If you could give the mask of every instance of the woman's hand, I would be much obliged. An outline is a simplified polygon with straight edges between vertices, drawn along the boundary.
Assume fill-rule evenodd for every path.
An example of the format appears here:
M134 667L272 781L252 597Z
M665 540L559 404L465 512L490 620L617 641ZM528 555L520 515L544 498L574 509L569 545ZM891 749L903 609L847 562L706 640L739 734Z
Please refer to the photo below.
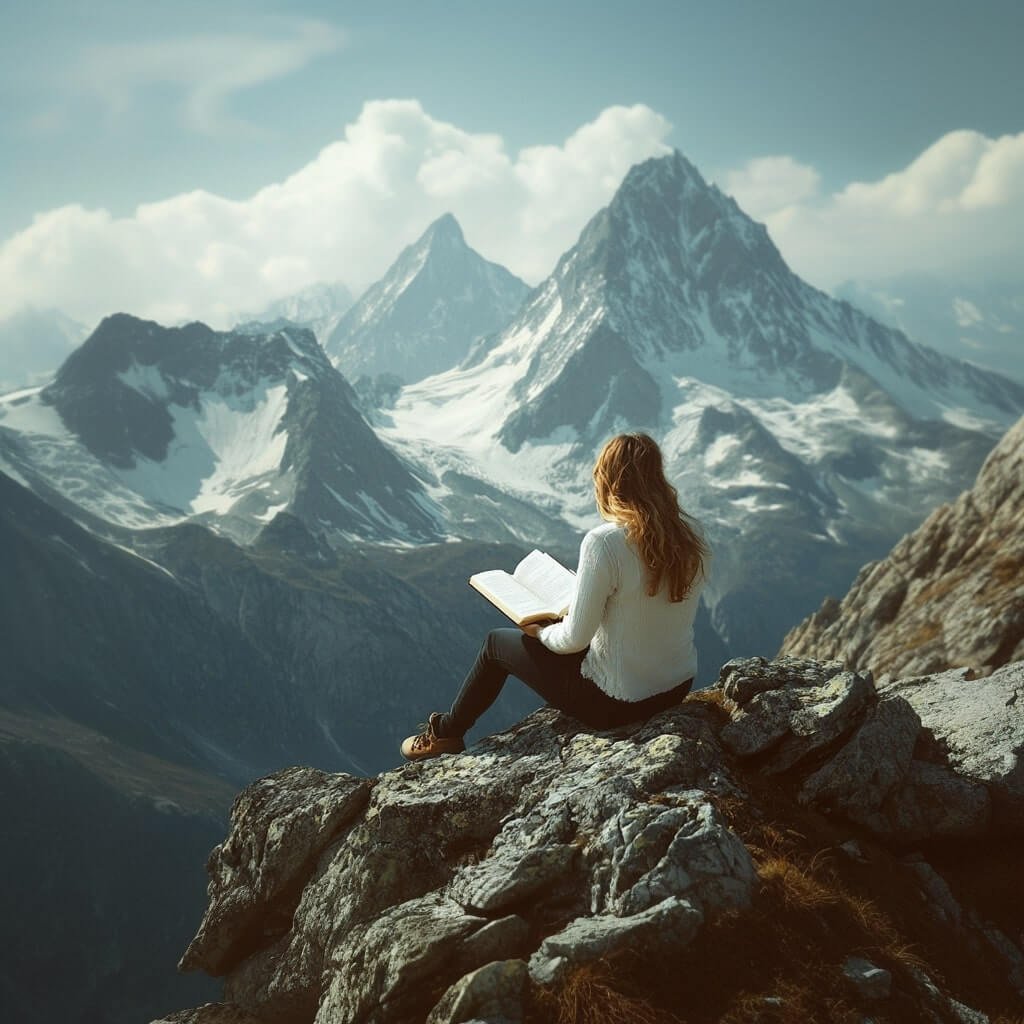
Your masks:
M527 635L539 639L539 634L541 630L562 620L558 618L550 618L521 626L522 631Z

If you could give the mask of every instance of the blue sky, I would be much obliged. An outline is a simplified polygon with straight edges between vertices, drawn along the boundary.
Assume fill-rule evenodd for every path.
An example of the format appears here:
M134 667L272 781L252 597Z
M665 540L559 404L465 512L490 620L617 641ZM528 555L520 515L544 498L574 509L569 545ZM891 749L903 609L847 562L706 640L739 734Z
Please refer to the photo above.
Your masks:
M150 315L224 317L322 277L363 288L439 211L454 209L471 243L533 282L541 278L634 161L677 147L769 229L794 269L828 290L844 281L889 280L900 270L1011 290L1022 280L1024 219L1024 78L1020 55L1024 8L1019 2L803 2L463 3L194 2L146 3L100 0L89 5L45 0L0 8L0 279L0 318L25 299L88 319L113 305ZM417 153L399 160L390 141L397 132ZM414 108L374 103L413 100Z
M901 166L950 129L971 128L993 137L1022 129L1024 5L1016 2L817 2L479 3L236 3L45 2L4 5L0 18L2 192L0 238L24 226L41 210L77 201L124 213L137 203L198 187L238 198L291 172L340 134L367 99L416 97L433 116L472 131L501 132L510 147L558 141L609 104L645 103L665 116L673 126L669 140L712 177L752 157L781 151L818 168L827 191ZM289 36L300 17L320 21L338 34L297 68L225 92L213 135L188 119L185 84L125 75L126 105L88 87L90 61L104 48L182 43L201 37L221 37L226 61L236 40Z

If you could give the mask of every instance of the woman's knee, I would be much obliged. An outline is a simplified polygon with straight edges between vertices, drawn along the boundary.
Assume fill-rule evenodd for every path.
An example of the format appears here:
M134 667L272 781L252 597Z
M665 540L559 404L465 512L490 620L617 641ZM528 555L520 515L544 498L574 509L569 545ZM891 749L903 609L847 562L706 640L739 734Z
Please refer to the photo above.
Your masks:
M521 639L524 635L520 630L509 628L496 628L489 632L484 643L484 651L491 660L503 660L521 644Z

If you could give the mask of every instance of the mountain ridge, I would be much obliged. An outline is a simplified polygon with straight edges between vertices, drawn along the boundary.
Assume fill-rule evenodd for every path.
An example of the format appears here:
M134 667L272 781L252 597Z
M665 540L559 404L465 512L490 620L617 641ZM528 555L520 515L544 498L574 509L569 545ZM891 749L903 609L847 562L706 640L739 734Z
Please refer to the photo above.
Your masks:
M359 412L357 395L331 365L310 330L294 327L262 333L218 332L198 322L174 329L119 313L107 318L60 368L54 381L41 391L24 391L0 398L0 452L20 478L70 493L90 512L126 529L193 519L208 522L240 540L249 541L279 512L288 508L314 529L331 533L340 543L353 538L395 543L440 539L444 528L422 484L395 453L381 442Z
M669 476L678 485L685 505L709 526L723 585L708 590L723 637L745 650L774 650L793 621L821 600L824 579L849 581L862 562L877 556L929 506L950 498L972 477L1006 421L1024 412L1024 387L930 352L805 284L788 269L767 233L677 153L632 167L609 206L595 215L549 277L534 290L514 320L461 366L406 387L379 419L382 434L435 474L437 500L462 527L443 486L454 471L517 494L528 484L532 501L545 501L578 530L594 524L591 466L608 434L644 428L662 444ZM794 587L781 598L779 566L807 563L799 547L813 547L824 564L807 596ZM732 437L700 429L705 410L738 408L746 425ZM747 598L737 602L729 596L745 575L757 581ZM760 621L764 608L779 608L762 627L744 634L743 622Z
M322 342L334 365L353 380L362 375L396 374L408 383L459 364L478 340L505 325L530 288L502 266L484 259L467 245L460 225L450 212L435 220L416 241L404 249L381 279L371 285Z

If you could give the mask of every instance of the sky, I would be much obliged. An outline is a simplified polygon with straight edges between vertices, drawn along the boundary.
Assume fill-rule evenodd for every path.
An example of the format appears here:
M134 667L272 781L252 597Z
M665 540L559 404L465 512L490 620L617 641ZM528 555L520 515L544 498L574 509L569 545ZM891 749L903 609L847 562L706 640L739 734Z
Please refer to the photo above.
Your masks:
M834 292L851 284L877 294L898 277L940 275L966 300L992 293L1024 323L1024 66L1024 4L999 0L857 2L670 2L366 3L248 0L152 2L42 0L0 9L0 320L26 305L57 308L88 323L117 308L169 322L198 316L220 326L317 280L342 281L357 292L381 275L398 251L446 209L456 213L472 246L535 284L545 276L633 163L676 147L768 229L790 265L813 284Z

